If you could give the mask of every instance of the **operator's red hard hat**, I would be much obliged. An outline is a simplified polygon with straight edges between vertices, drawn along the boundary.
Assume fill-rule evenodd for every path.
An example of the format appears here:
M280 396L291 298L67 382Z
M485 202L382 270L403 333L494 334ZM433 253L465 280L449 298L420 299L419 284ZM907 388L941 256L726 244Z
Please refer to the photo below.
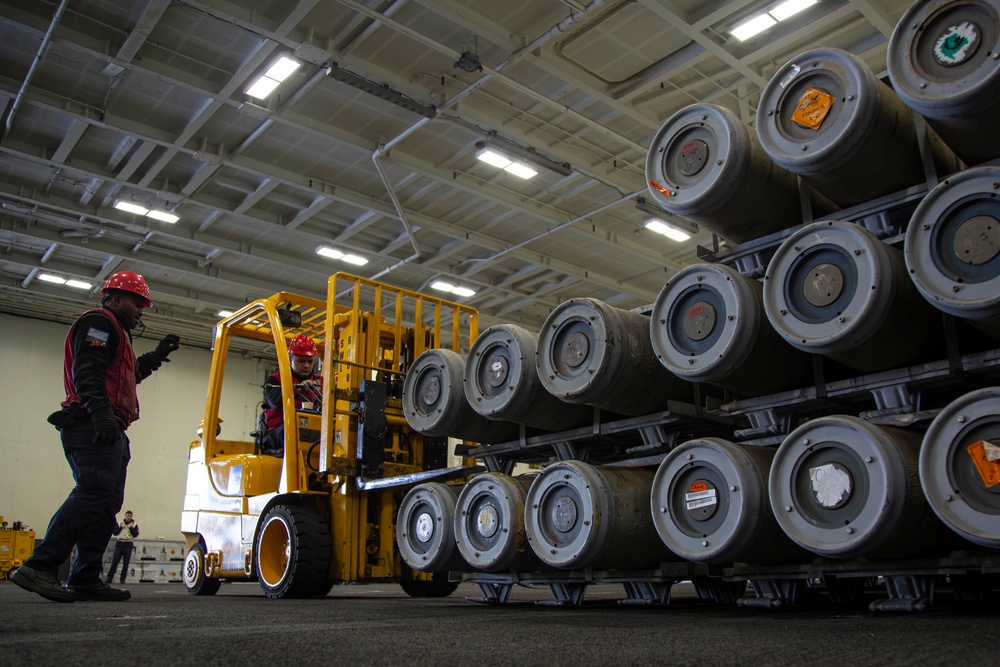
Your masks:
M120 271L112 274L106 281L101 290L102 294L106 294L109 289L115 289L129 292L141 296L144 300L144 307L147 308L151 307L152 303L149 298L150 290L143 276L137 273L129 271Z
M290 354L299 356L312 357L318 356L318 350L313 340L304 335L298 335L289 342L288 346L288 350Z

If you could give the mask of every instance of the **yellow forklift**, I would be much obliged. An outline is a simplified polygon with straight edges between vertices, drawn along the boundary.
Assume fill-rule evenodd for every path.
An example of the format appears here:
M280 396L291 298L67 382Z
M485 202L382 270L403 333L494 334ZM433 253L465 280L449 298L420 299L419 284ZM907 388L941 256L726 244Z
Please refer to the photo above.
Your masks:
M396 581L413 597L446 596L456 589L445 573L414 572L402 562L395 542L395 519L402 496L415 484L463 478L478 469L468 466L448 467L448 439L425 437L409 429L401 408L403 378L411 362L426 349L443 347L466 352L478 333L478 313L472 308L339 272L329 278L327 302L283 292L248 304L217 324L204 418L189 449L186 491L181 521L188 548L182 576L191 595L213 595L224 581L256 581L271 599L325 596L335 583ZM262 351L275 354L281 385L285 439L282 457L262 453L262 430L224 423L220 416L226 363L243 356L260 356ZM323 383L319 398L293 383L287 343L301 334L313 339L320 351ZM258 384L235 379L236 402L254 406L244 413L259 415L263 377Z

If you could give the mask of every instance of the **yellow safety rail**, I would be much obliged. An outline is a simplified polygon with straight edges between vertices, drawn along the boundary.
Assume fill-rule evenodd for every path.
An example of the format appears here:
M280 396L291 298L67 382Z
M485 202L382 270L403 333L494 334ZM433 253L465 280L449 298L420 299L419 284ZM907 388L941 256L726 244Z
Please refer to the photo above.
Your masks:
M336 273L328 281L328 304L334 304L338 314L326 321L324 366L335 378L335 382L325 384L320 452L322 470L336 470L340 468L335 462L353 459L357 424L346 416L350 413L350 401L334 398L337 391L342 396L353 396L359 393L362 379L401 380L406 370L402 364L411 361L429 348L446 347L456 351L468 350L478 334L478 313L474 308L345 273Z

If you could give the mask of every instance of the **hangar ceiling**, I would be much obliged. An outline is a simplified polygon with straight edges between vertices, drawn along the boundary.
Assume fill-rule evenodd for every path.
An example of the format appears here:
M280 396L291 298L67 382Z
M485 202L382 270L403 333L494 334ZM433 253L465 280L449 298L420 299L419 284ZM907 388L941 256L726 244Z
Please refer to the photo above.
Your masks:
M672 272L696 260L695 246L712 244L704 231L680 244L646 230L637 198L647 199L644 172L646 149L661 124L675 111L700 100L728 107L752 125L760 91L779 66L809 48L832 45L856 53L881 75L888 37L909 3L905 0L824 0L743 43L729 33L734 25L778 3L755 0L276 0L3 0L0 4L0 91L5 106L0 144L0 311L67 322L95 298L103 278L120 269L141 272L151 283L155 305L145 317L151 336L175 330L189 343L207 344L219 310L234 310L247 301L283 290L325 299L327 276L341 270L423 292L439 279L476 292L455 300L479 309L483 326L507 321L537 330L551 309L568 298L588 295L627 309L651 303ZM524 180L476 159L477 143L487 141L544 157L535 178ZM282 54L301 64L266 100L250 98L243 91ZM180 216L174 224L115 209L118 200ZM321 245L369 260L361 267L315 254ZM91 284L89 291L41 281L43 272Z

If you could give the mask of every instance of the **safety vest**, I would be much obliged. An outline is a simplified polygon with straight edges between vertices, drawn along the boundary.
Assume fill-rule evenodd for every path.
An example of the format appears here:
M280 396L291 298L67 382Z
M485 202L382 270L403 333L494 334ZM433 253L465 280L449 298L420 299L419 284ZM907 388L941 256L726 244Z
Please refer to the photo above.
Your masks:
M268 431L273 430L284 423L283 414L283 410L267 407L264 411L264 420ZM299 378L293 374L293 380L300 382L307 380L315 380L322 381L322 376L314 374L312 374L305 378ZM278 371L269 376L269 380L274 380L273 384L280 384L280 372ZM301 409L303 404L301 400L296 400L295 405L296 410Z
M80 319L89 314L100 313L106 316L118 333L119 344L105 371L104 378L106 392L115 416L126 427L139 418L139 404L136 392L136 369L137 361L128 334L112 312L106 309L100 308L86 311L80 315L70 328L64 344L64 385L67 398L61 403L65 407L74 406L84 408L84 403L77 392L73 375L74 354L73 343L73 333Z

